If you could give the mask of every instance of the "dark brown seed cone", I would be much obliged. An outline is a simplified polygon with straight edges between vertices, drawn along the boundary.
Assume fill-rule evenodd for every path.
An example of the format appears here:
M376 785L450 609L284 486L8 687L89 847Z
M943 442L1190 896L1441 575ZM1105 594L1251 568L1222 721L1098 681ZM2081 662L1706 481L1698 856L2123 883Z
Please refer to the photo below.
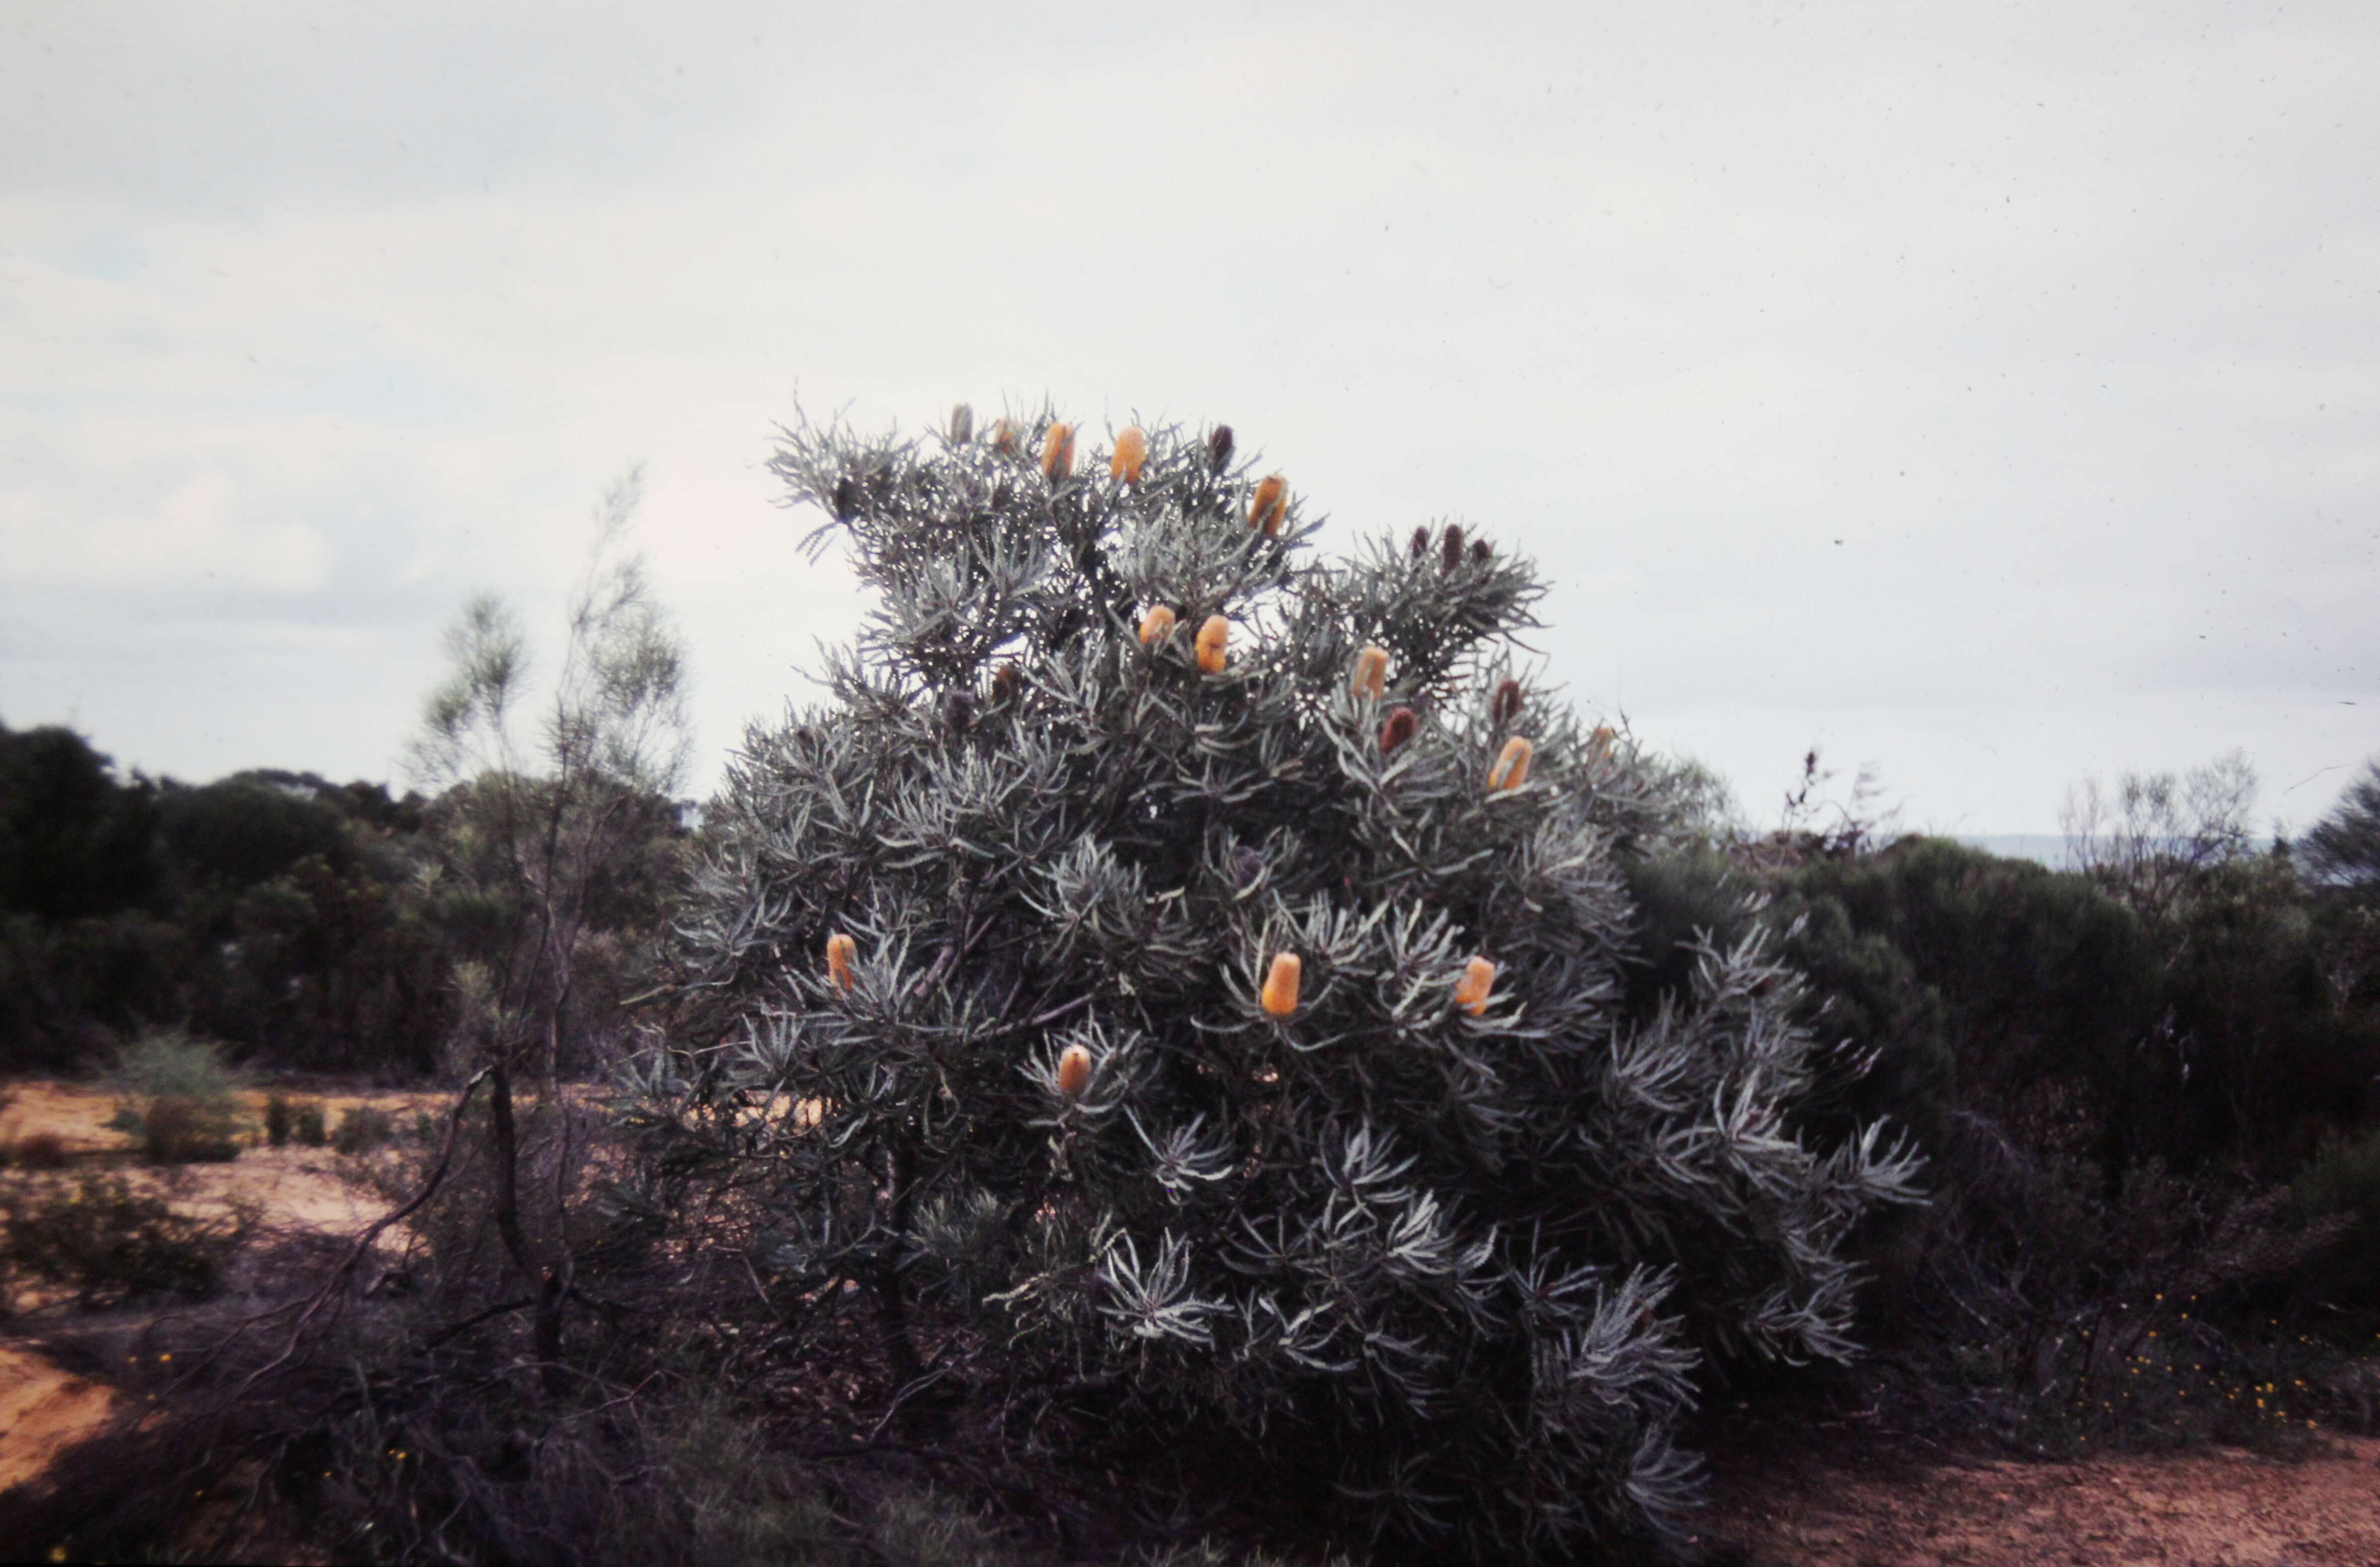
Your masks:
M1410 556L1417 562L1424 557L1429 548L1429 531L1427 526L1416 528L1412 537L1409 548Z
M1219 424L1211 431L1208 443L1208 453L1210 470L1220 473L1230 465L1235 443L1233 430L1227 424Z
M1021 674L1014 663L1002 663L994 674L991 686L991 700L994 706L1003 706L1015 699L1021 682Z
M1383 754L1391 753L1413 738L1418 728L1418 717L1411 708L1398 707L1389 714L1379 732L1379 746Z
M974 415L970 405L964 403L955 405L951 418L950 437L952 443L960 445L968 444L972 438Z
M859 507L859 487L852 476L846 475L838 480L832 493L832 504L834 515L838 520L847 521L856 515Z
M1451 524L1445 528L1441 543L1441 565L1443 570L1451 572L1462 563L1463 545L1463 535L1460 525Z
M1492 548L1487 541L1481 540L1474 542L1470 547L1469 555L1474 564L1485 564L1492 557Z
M964 736L972 725L975 715L975 702L973 697L965 691L953 691L947 698L944 708L943 718L946 730L953 739Z
M1495 689L1491 702L1491 721L1494 726L1500 728L1509 724L1519 715L1523 703L1523 690L1517 679L1508 677L1500 682Z

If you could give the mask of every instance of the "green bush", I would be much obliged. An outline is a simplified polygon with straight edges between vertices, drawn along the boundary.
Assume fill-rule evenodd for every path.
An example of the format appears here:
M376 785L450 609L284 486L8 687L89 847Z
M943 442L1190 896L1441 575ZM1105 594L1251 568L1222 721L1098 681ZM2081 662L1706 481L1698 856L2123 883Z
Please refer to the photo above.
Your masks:
M127 1098L143 1099L169 1096L204 1101L231 1100L242 1086L240 1075L225 1062L218 1045L170 1027L146 1029L121 1049L103 1076L106 1085Z
M103 1079L128 1100L110 1124L136 1135L144 1158L156 1165L236 1159L245 1118L238 1100L239 1076L224 1062L218 1046L174 1029L151 1029L122 1049Z
M2355 1223L2346 1235L2309 1261L2302 1277L2303 1287L2317 1299L2368 1322L2380 1317L2380 1129L2356 1138L2337 1136L2325 1141L2291 1185L2292 1217L2304 1225L2337 1216L2350 1217Z
M395 1120L386 1111L370 1106L360 1105L348 1109L342 1117L331 1141L334 1150L343 1155L371 1151L391 1141L395 1134Z
M81 1305L171 1295L202 1299L219 1290L225 1264L240 1241L241 1225L205 1222L178 1213L159 1198L136 1195L123 1178L86 1173L70 1188L0 1193L0 1267L12 1278L35 1279L73 1288Z
M71 1157L63 1140L55 1133L36 1132L20 1136L12 1146L0 1144L0 1166L11 1164L30 1171L57 1171L71 1163Z
M237 1158L240 1150L236 1106L172 1094L152 1099L140 1118L139 1130L143 1156L151 1164L172 1165L197 1162L226 1162Z
M291 1108L291 1136L303 1147L319 1148L326 1145L328 1137L324 1107L319 1100L307 1099L295 1102Z
M264 1113L265 1130L268 1146L278 1148L286 1145L291 1132L291 1108L287 1100L278 1093L268 1097Z

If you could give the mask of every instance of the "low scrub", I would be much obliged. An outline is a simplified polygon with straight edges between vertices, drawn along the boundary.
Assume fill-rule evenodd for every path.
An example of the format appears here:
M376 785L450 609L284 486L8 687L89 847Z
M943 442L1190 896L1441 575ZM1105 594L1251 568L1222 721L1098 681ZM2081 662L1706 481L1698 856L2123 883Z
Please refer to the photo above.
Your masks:
M370 1152L391 1141L395 1136L395 1122L389 1112L370 1106L358 1105L346 1111L331 1139L334 1149L343 1155Z
M137 1194L124 1179L86 1173L71 1185L14 1191L0 1197L0 1274L12 1289L20 1282L38 1282L72 1290L79 1306L171 1296L203 1299L220 1289L225 1266L245 1234L246 1221L211 1222L183 1215L157 1197Z

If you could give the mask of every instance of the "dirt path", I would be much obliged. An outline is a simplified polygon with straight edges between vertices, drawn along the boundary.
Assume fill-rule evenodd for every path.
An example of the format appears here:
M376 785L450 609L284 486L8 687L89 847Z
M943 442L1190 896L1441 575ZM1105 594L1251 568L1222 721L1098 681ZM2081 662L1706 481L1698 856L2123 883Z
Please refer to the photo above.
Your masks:
M2270 1462L2230 1448L2168 1456L2119 1456L2070 1464L1992 1463L1912 1471L1896 1465L1888 1476L1867 1477L1835 1462L1723 1478L1705 1544L1730 1544L1759 1567L2380 1567L2380 1439L2333 1438L2326 1454L2298 1463Z
M115 1396L107 1389L67 1376L30 1350L0 1342L0 1491L38 1476L61 1453L98 1428L112 1413Z

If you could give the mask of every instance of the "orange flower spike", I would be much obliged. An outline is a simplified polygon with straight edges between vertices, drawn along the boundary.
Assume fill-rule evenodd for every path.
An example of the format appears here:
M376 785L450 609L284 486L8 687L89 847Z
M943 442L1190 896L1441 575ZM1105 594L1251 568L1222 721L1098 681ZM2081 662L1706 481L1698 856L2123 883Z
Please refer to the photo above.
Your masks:
M991 436L992 446L996 455L1013 458L1019 453L1015 429L1010 420L1003 418L995 421Z
M1588 753L1591 760L1599 763L1607 759L1610 753L1615 738L1614 731L1607 725L1598 725L1590 735Z
M1249 513L1249 524L1269 535L1278 535L1285 512L1287 494L1285 480L1281 474L1272 474L1259 482L1252 498Z
M849 990L854 981L852 966L856 954L856 942L850 935L838 932L830 935L826 944L826 956L830 978L837 989Z
M1198 667L1204 673L1211 674L1222 673L1226 667L1229 622L1220 613L1211 615L1203 623L1196 639L1196 651Z
M952 444L964 445L971 443L974 427L974 413L970 405L963 402L954 406L951 419L949 439Z
M1075 428L1070 424L1061 422L1050 425L1045 434L1040 462L1041 469L1045 477L1053 482L1070 477L1073 469Z
M1169 640L1175 628L1177 616L1168 606L1159 605L1148 610L1138 626L1138 638L1145 647Z
M1488 784L1491 793L1520 789L1526 782L1534 750L1533 743L1525 737L1515 735L1506 742L1489 773Z
M1126 428L1117 438L1111 462L1111 476L1112 480L1132 483L1138 483L1148 452L1148 436L1136 426Z
M1355 659L1351 682L1352 692L1359 698L1378 700L1384 694L1389 655L1386 650L1368 644L1360 650Z
M1297 954L1283 952L1273 956L1261 993L1261 1003L1266 1013L1276 1017L1287 1017L1297 1010L1302 972L1302 960Z
M1092 1075L1092 1059L1087 1050L1080 1044L1069 1045L1060 1058L1056 1074L1057 1087L1068 1099L1079 1099L1088 1087Z
M1454 992L1454 1003L1475 1017L1484 1013L1489 1000L1499 966L1483 956L1474 956L1469 961Z

